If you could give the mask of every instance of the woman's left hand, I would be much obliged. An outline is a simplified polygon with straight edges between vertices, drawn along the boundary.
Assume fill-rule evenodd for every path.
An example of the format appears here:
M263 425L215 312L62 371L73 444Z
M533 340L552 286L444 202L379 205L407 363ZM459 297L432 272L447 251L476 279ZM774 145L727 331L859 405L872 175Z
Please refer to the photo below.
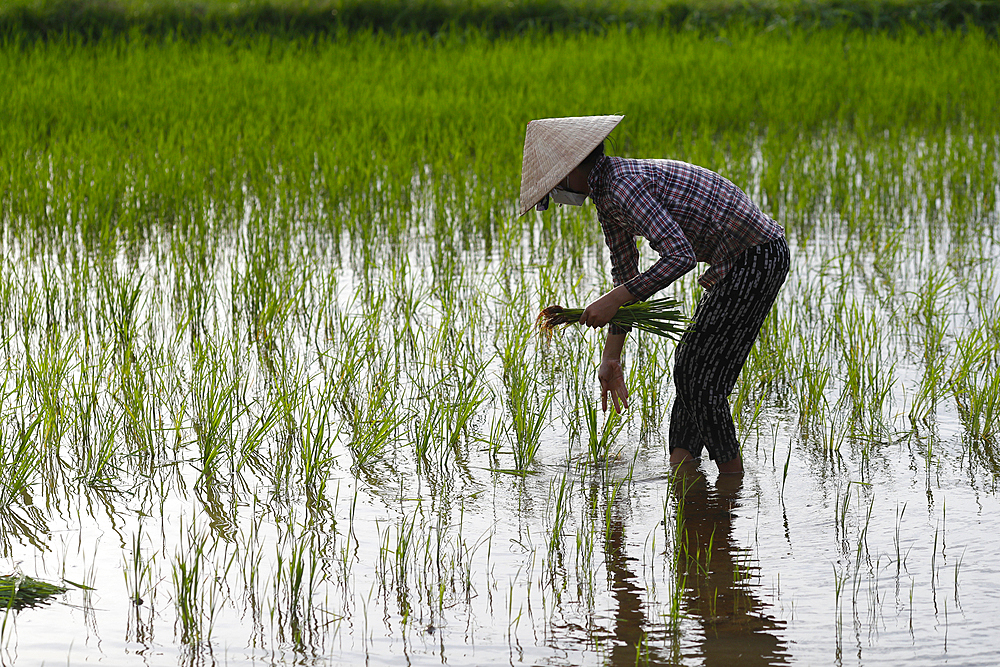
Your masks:
M631 294L624 286L619 286L602 296L586 307L580 318L579 324L599 329L609 323L622 305L634 299Z

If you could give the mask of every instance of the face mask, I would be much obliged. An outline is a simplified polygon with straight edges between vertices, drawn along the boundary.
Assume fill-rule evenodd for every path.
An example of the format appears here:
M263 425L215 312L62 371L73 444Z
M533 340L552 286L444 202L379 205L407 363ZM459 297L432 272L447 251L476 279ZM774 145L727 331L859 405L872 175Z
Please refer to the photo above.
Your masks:
M557 187L550 193L552 201L559 204L563 204L575 206L582 206L586 200L588 195L561 189Z

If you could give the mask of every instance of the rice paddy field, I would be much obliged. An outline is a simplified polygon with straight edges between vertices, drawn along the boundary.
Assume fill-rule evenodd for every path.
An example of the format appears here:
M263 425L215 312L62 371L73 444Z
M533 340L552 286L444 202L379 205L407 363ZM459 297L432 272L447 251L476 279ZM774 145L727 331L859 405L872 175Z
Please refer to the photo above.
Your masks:
M100 35L7 30L0 43L0 664L233 665L994 665L1000 596L1000 310L1000 53L994 31L978 26L817 27L776 20L689 30L670 25L610 25L598 30L346 30L308 35L214 29L189 38L127 30ZM611 287L608 255L592 205L514 216L525 124L535 117L625 113L607 146L611 155L688 160L724 174L784 226L792 252L792 271L731 398L747 471L742 480L718 476L713 463L672 471L667 450L673 340L632 335L625 350L632 404L621 417L602 413L596 373L604 334L575 327L539 337L535 318L546 305L582 306ZM695 272L660 293L692 311L700 293Z

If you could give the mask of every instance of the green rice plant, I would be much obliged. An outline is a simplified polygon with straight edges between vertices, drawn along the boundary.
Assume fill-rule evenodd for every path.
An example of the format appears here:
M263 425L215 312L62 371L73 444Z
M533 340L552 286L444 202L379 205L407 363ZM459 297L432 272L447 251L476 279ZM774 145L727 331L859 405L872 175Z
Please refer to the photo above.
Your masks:
M802 369L799 396L799 410L801 419L808 419L823 415L827 407L826 389L832 374L831 368L827 366L806 362Z
M266 444L281 423L281 411L279 406L273 404L267 409L262 411L253 418L239 445L239 454L235 462L234 472L239 475L246 468L259 471L265 471L269 470L266 448ZM308 426L304 422L303 427Z
M453 359L447 361L432 359L408 372L410 380L419 390L421 407L417 412L414 444L418 463L418 470L425 471L428 466L433 465L441 472L446 472L453 456L457 459L463 458L460 446L463 435L468 435L470 425L479 408L489 398L489 390L482 377L489 360L479 358L469 346L463 343L458 345Z
M783 499L784 491L788 475L792 453L792 445L790 441L787 455L784 464L782 472L782 476L781 485L779 496Z
M148 470L157 463L154 448L154 439L153 426L155 422L154 407L157 401L150 399L156 393L152 386L148 349L132 367L130 375L117 377L118 387L113 391L114 401L119 412L121 436L125 449L128 453L127 462L137 462L137 468ZM88 408L92 407L92 402L87 400Z
M324 497L329 472L336 458L332 447L341 434L341 423L334 427L330 413L333 407L332 397L327 400L320 399L312 410L306 410L303 416L300 435L297 439L300 447L300 468L303 485L309 497L316 503Z
M762 325L758 338L740 374L732 401L734 418L740 435L750 432L760 417L765 403L771 396L784 397L794 385L792 368L798 365L792 362L792 325L790 319L777 310L772 310Z
M0 487L0 508L8 509L24 503L31 504L32 490L42 465L42 452L34 445L33 436L40 423L40 417L36 417L33 421L22 426L23 422L16 425L17 430L16 435L8 432L6 428L0 430L0 479L4 480Z
M335 340L337 347L327 351L320 359L329 359L332 363L326 367L327 378L335 379L341 393L337 405L347 419L347 413L353 412L355 406L354 395L366 393L363 386L359 386L359 379L365 376L366 367L365 363L369 356L378 349L378 340L369 323L363 318L353 316L347 313L334 313L332 322L328 322L329 337Z
M113 270L107 269L100 273L100 302L98 306L98 312L102 317L105 330L110 333L117 353L116 358L122 376L130 375L137 353L135 346L138 341L139 331L138 317L144 310L139 306L143 293L143 276L134 270L120 275L114 275Z
M491 464L494 470L502 470L499 457L502 452L505 445L509 444L511 438L509 425L503 416L498 415L493 417L490 423L489 434L487 437L482 437L476 438L485 445L488 451ZM503 397L495 393L491 395L494 401L502 401Z
M889 438L889 427L885 418L885 407L895 381L895 361L888 359L883 340L883 331L874 312L865 310L856 303L852 303L837 323L839 328L837 332L846 376L844 380L845 388L838 406L850 408L852 435L863 444L863 455L867 456L869 445L884 442Z
M388 451L400 438L400 428L408 419L399 394L398 379L388 358L383 358L378 366L373 363L360 394L348 394L342 398L341 410L350 429L348 447L358 470L371 471L376 463L383 461Z
M831 344L833 338L832 331L828 329L817 331L811 327L800 325L794 332L796 355L802 359L801 371L798 375L795 387L800 424L804 428L812 429L823 421L830 406L827 396L827 391L834 374L831 362L832 349Z
M210 338L195 341L194 348L192 393L193 427L196 435L202 477L212 477L219 471L222 464L227 462L230 470L235 466L235 446L238 424L251 408L245 397L246 390L243 378L221 360L217 345Z
M990 439L995 436L1000 425L1000 368L994 368L982 374L979 379L982 384L966 383L956 390L956 401L963 416L969 436L975 439Z
M490 39L474 31L427 40L345 33L308 42L244 32L195 39L59 38L0 43L0 246L0 443L3 552L46 547L47 516L33 505L96 507L164 517L184 506L241 554L243 588L221 604L227 561L212 542L183 535L172 559L176 590L201 586L172 610L184 656L194 662L241 641L231 617L246 618L253 652L289 649L301 663L327 652L316 618L356 646L432 630L443 651L474 638L453 633L455 617L482 618L507 605L513 642L534 631L561 642L557 617L584 628L608 616L595 540L608 529L617 480L597 478L575 515L558 513L574 487L568 477L550 484L547 516L536 503L546 484L482 473L482 468L536 469L542 442L589 440L584 449L615 453L589 402L598 336L560 336L540 347L528 335L538 300L580 302L608 286L606 250L592 205L512 218L525 120L538 115L606 112L600 100L613 100L629 118L608 144L614 154L685 159L723 172L784 225L795 252L794 270L733 397L742 438L761 444L772 433L771 471L786 481L794 442L781 438L798 415L826 458L802 468L820 482L847 473L838 451L845 438L866 448L893 439L900 383L920 380L913 416L954 419L951 410L935 413L941 396L955 395L973 459L972 475L995 457L988 399L996 354L973 340L996 338L994 256L997 147L996 78L961 75L998 70L996 47L979 31L861 35L788 26L766 32L733 26L722 39L652 28ZM675 499L664 504L664 532L673 536L661 565L670 574L664 616L648 618L649 638L666 637L678 654L700 631L682 637L686 583L708 568L704 539L682 551ZM659 440L655 412L672 343L654 336L633 336L629 384L643 404L643 444ZM517 490L515 553L474 561L461 537L461 521L483 521L482 507L503 507L509 483ZM837 498L838 536L857 597L876 523ZM149 597L148 553L171 554L170 538L126 553L128 595ZM931 423L920 442L929 492L935 465L947 476L953 455ZM324 500L334 473L354 489L349 509ZM693 273L670 287L688 311L701 293ZM261 552L273 520L307 530ZM399 511L375 544L363 538L373 515ZM590 62L586 81L559 76L566 62ZM425 500L435 517L414 528L408 509ZM687 95L664 101L659 83L667 74ZM363 629L331 620L356 615L360 604L373 624ZM390 594L400 562L407 581L403 601ZM416 464L393 447L413 432ZM336 472L341 446L349 448L353 470ZM373 490L358 478L391 467ZM539 562L531 532L547 531ZM553 106L551 100L581 100L578 110ZM511 576L509 604L495 581ZM278 641L266 635L268 600ZM480 437L491 441L487 452L466 446ZM206 553L193 577L196 541ZM634 494L640 521L648 501ZM550 421L553 399L564 418Z
M301 305L305 292L305 287L311 279L311 267L297 258L283 257L279 249L274 249L267 239L249 236L245 250L247 268L238 292L243 313L247 320L247 326L253 340L257 342L266 364L267 353L277 333L283 330L288 319Z
M992 439L1000 425L1000 364L997 365L998 347L991 333L980 327L956 339L955 359L949 381L968 436L974 440Z
M0 575L0 604L6 611L13 610L19 610L48 603L52 598L68 591L66 587L36 579L19 572L11 575Z
M103 423L95 437L81 442L76 453L76 463L73 469L74 478L80 483L92 489L105 491L115 489L117 476L124 470L120 448L117 441L117 436L122 422L105 412L102 417L110 419Z
M568 473L564 472L560 478L557 487L555 479L550 481L547 499L549 505L547 509L551 519L547 549L546 561L550 580L553 582L558 572L562 570L564 565L563 540L566 523L571 507L572 482L568 478Z
M848 543L847 536L848 514L848 510L850 506L850 498L851 486L854 482L848 480L847 488L841 496L839 488L837 492L837 502L833 505L835 516L835 525L842 550L846 553L849 551L847 547Z
M432 464L440 471L446 471L450 460L458 451L461 436L478 408L489 397L484 385L476 388L474 393L465 399L460 398L452 403L439 403L434 398L427 402L416 419L416 435L414 443L418 461L424 467Z
M307 388L310 382L304 361L291 347L269 339L259 346L262 369L266 369L268 393L268 399L275 410L287 435L293 438L298 431L300 415L306 398ZM239 367L234 354L234 366Z
M637 347L630 372L628 385L638 397L638 406L640 410L640 437L645 440L653 436L663 420L665 410L662 387L664 379L670 377L669 370L660 360L669 354L669 350L657 339L643 337L637 341Z
M473 370L468 379L460 380L455 401L447 413L448 419L443 430L444 440L447 444L453 447L457 446L460 435L467 430L478 410L488 397L486 385L480 383L480 375L485 367L485 362L477 370Z
M181 547L174 556L171 564L174 599L178 640L185 645L196 645L210 641L221 599L220 579L211 567L210 557L214 551L214 545L207 544L207 537L191 526L182 536Z
M911 406L909 416L912 421L926 423L930 415L935 411L947 381L944 376L947 354L944 346L947 328L947 317L940 305L950 296L955 286L945 271L933 268L916 295L916 305L912 316L920 334L921 351L924 370L919 388Z
M678 339L686 328L688 320L682 315L679 302L671 298L662 298L648 301L638 302L622 306L612 318L610 323L622 326L630 326L638 330L669 338ZM539 314L537 323L540 331L548 336L558 326L567 326L571 324L578 324L584 308L564 308L557 305L545 307Z
M118 202L110 208L136 228L150 223L141 220L199 220L240 216L250 201L264 214L280 209L286 219L313 193L330 202L332 210L361 207L379 213L402 201L399 191L410 191L414 163L436 165L436 173L458 173L467 159L480 177L512 191L523 123L499 121L520 114L503 101L503 85L526 67L542 79L561 62L603 48L626 54L594 74L607 95L616 95L637 120L628 141L632 155L675 153L681 158L708 157L718 166L711 140L668 137L647 130L671 118L677 127L704 128L698 137L755 124L770 129L766 166L782 183L785 158L801 132L826 131L831 122L860 132L905 124L919 129L967 120L989 128L992 110L989 86L974 87L943 68L934 68L944 48L960 70L989 72L993 57L980 34L947 37L941 47L879 38L863 43L855 35L813 35L793 30L781 41L768 34L731 34L728 45L706 42L697 35L671 35L666 47L657 30L639 33L620 31L598 36L554 36L541 45L526 39L507 45L472 35L427 46L409 42L399 59L410 67L386 67L378 39L320 42L311 54L293 58L295 42L237 42L234 58L219 57L220 44L208 40L193 49L137 44L115 51L114 41L94 44L93 86L77 86L86 99L68 94L66 77L59 78L57 65L74 56L72 46L55 41L39 45L32 59L12 49L2 70L23 72L29 64L39 75L4 80L4 87L26 91L11 95L2 115L17 121L3 138L13 155L39 156L39 145L71 146L73 150L53 156L52 180L18 166L9 192L27 193L10 204L13 219L20 219L26 202L65 204L73 187L92 194L91 199ZM446 119L429 114L427 127L418 134L409 129L407 111L436 105L428 92L445 73L456 86L477 93L450 103L453 115ZM691 98L653 106L656 74L675 65ZM718 71L736 67L735 77L756 73L755 87L728 86L719 92L734 103L719 107L716 96L698 95ZM904 56L924 77L905 86L879 73L886 63ZM352 62L355 71L330 73L339 84L326 90L311 86L329 62ZM193 106L176 102L190 79L215 82L200 89ZM129 168L81 174L71 166L78 159L89 166L126 162ZM87 134L103 141L83 141L83 125L72 116L89 103L102 112L88 115ZM534 108L547 91L540 85L525 92L524 109ZM482 62L496 63L497 86L483 83ZM964 102L955 105L932 94L937 89L953 90ZM568 99L577 91L574 82L558 83L555 93ZM383 104L380 97L389 89L402 98L399 104ZM130 194L124 175L149 184ZM168 119L177 130L151 140ZM116 124L123 118L140 119L122 133ZM495 128L489 134L457 130L477 126ZM378 227L347 221L353 232ZM42 159L19 161L41 171ZM380 82L371 95L361 95L372 80ZM618 80L633 80L628 90L617 90ZM52 118L44 129L30 118ZM57 196L42 190L50 180ZM823 57L839 47L838 59ZM272 118L285 119L276 131ZM260 94L246 98L248 86ZM357 114L340 113L351 106Z
M614 409L607 411L603 426L599 427L596 406L593 402L587 402L584 407L588 432L587 463L607 467L620 455L621 448L614 452L610 450L625 424L625 420Z
M505 360L503 377L506 390L506 404L511 422L512 437L509 442L513 450L514 462L513 472L524 473L529 470L534 461L540 445L541 436L554 395L554 391L543 386L540 382L529 375L529 371L522 361L511 358Z
M322 577L316 555L316 540L314 535L306 534L290 540L291 548L276 545L274 595L278 630L277 639L291 644L299 653L306 653L310 648L319 644L319 623L313 599L315 588Z
M153 574L154 574L155 552L150 558L144 558L142 550L142 524L132 536L131 554L124 557L124 575L130 601L137 607L146 603L145 597L153 593L154 589Z
M215 250L217 246L209 234L201 234L196 232L184 233L179 230L173 230L177 238L171 242L170 250L172 263L176 268L174 272L174 284L171 296L171 304L176 318L187 321L191 338L196 339L210 331L209 314L219 300L220 295L217 283L214 279L216 264Z
M553 338L552 344L539 347L540 364L555 386L563 388L557 398L563 413L562 422L567 432L568 455L571 459L574 447L578 444L582 445L586 426L585 420L580 418L590 398L593 388L593 366L584 360L593 359L602 341L593 336L561 336Z
M51 328L39 355L26 354L28 383L37 405L41 430L40 434L42 441L54 457L58 457L59 443L70 424L69 415L65 414L64 390L70 375L74 369L69 354L78 343L75 334L65 339L58 328Z
M19 506L32 504L32 490L40 474L43 463L43 453L34 443L33 436L39 426L41 417L37 416L28 424L20 421L11 424L16 430L8 431L6 423L0 430L0 479L4 480L0 487L0 513Z
M419 471L426 466L430 466L431 461L429 455L434 448L437 438L437 434L440 430L441 417L439 408L431 401L426 404L420 415L415 418L416 430L413 442ZM449 452L445 450L446 458Z

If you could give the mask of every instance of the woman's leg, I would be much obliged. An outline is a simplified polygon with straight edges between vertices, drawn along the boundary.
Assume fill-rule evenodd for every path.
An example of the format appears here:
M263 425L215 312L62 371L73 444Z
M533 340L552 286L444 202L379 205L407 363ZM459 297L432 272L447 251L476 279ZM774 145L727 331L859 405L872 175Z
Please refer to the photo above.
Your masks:
M787 273L788 267L788 249L783 239L747 249L734 263L726 277L705 294L697 307L691 328L685 334L675 352L674 378L676 393L672 412L669 436L672 459L682 457L685 450L697 458L705 447L720 468L740 469L740 451L728 399ZM673 453L679 448L681 457Z

